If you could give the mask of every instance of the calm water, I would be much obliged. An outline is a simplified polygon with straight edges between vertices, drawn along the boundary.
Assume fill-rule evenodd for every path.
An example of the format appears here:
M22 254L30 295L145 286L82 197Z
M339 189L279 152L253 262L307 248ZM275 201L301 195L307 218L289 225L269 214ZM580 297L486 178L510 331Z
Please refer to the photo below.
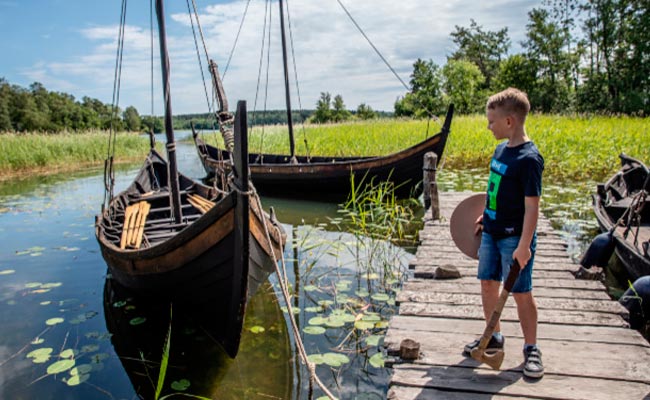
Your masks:
M93 223L103 198L102 170L95 169L82 173L1 183L0 190L0 319L0 399L134 399L141 395L152 399L157 386L163 348L169 343L167 372L160 396L179 393L222 399L304 399L309 397L309 375L296 356L294 338L289 334L285 301L278 298L277 276L258 292L248 308L240 354L235 360L228 360L197 322L169 304L144 304L112 289L106 278L106 268L94 236ZM318 375L340 399L378 399L384 397L391 371L382 367L381 345L389 317L397 312L394 301L412 254L402 248L339 231L329 221L338 217L337 205L264 198L264 207L273 206L288 235L284 261L294 296L291 301L307 352L312 355ZM577 256L597 230L588 195L594 185L588 182L568 188L546 184L544 211L570 243L570 252ZM483 171L454 172L440 171L441 190L484 190ZM204 174L191 144L180 144L178 161L184 174L198 178ZM137 168L132 166L117 172L117 190L129 184ZM315 387L314 399L323 394Z

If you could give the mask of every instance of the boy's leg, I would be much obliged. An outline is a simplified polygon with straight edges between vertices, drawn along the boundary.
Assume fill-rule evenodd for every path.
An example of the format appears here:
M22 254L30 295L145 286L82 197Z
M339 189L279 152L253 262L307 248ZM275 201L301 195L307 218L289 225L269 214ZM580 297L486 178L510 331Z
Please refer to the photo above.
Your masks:
M488 324L497 304L500 292L500 288L501 282L493 280L481 280L481 290L482 304L486 325ZM501 332L500 326L500 322L498 322L495 327L495 332Z
M524 293L513 293L513 296L516 302L518 314L520 321L520 323L524 337L525 343L530 344L537 344L537 331L538 313L536 304L531 290L530 292Z

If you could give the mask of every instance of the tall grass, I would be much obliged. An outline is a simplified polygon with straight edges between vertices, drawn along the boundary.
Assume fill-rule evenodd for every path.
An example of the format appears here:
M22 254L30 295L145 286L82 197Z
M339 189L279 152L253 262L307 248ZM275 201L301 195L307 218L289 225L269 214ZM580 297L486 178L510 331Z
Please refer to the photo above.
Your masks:
M554 179L590 179L602 180L619 168L618 155L621 151L650 164L650 120L644 118L628 117L529 115L527 122L527 132L538 146L546 161L545 176ZM339 124L296 126L295 133L297 154L348 156L384 155L395 152L422 141L427 135L427 121L393 119ZM485 168L497 142L487 128L487 121L483 115L456 116L452 121L451 132L444 157L444 167L453 169ZM286 126L252 128L249 149L254 152L289 154L289 144ZM440 123L431 122L428 131L428 137L440 131ZM213 135L207 135L208 139L214 143ZM308 148L304 142L305 136L308 142Z
M103 163L107 153L108 134L104 132L89 132L85 133L70 133L50 135L46 134L0 134L0 175L8 175L22 171L41 168L71 168ZM146 155L149 145L149 141L137 134L119 134L116 143L116 149L115 153L117 161L130 161Z

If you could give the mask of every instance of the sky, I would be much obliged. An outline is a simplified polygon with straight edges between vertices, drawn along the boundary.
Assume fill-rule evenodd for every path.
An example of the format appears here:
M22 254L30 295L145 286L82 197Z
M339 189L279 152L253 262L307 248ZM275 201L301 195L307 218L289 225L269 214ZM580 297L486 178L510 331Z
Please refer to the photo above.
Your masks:
M363 102L376 110L392 111L394 102L407 91L352 23L339 3L344 5L376 47L404 82L408 84L413 64L419 57L443 65L456 48L450 37L456 26L469 27L472 18L485 30L495 31L506 27L512 43L509 54L520 52L530 9L541 6L541 0L492 0L488 2L463 0L285 0L285 12L290 14L293 49L289 54L292 109L314 109L322 91L342 95L347 109L354 109ZM0 73L9 83L27 87L34 82L40 82L49 90L72 94L77 99L87 96L112 104L121 2L116 0L0 0ZM232 110L237 100L247 100L249 110L285 109L278 0L273 0L270 6L270 53L268 38L261 58L267 0L195 0L209 56L216 61L223 75L246 8L246 17L224 79L225 91ZM168 45L170 56L172 110L174 114L203 113L211 108L206 96L194 42L186 1L166 1L165 6ZM119 107L135 106L142 116L152 113L151 81L150 8L149 1L128 1L119 96ZM154 81L153 113L160 116L163 112L158 41L154 45ZM210 84L204 52L201 48L203 68L209 91ZM287 27L287 41L291 41Z

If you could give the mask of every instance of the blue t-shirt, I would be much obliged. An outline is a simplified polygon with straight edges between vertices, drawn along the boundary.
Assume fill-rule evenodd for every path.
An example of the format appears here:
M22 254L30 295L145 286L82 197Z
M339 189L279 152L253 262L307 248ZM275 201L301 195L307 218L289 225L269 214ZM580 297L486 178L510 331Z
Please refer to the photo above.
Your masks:
M534 143L530 141L514 147L507 147L507 141L497 145L490 166L490 174L488 182L486 204L483 221L484 231L496 237L515 236L521 235L525 210L525 196L536 197L541 196L542 188L542 174L544 167L544 160Z

